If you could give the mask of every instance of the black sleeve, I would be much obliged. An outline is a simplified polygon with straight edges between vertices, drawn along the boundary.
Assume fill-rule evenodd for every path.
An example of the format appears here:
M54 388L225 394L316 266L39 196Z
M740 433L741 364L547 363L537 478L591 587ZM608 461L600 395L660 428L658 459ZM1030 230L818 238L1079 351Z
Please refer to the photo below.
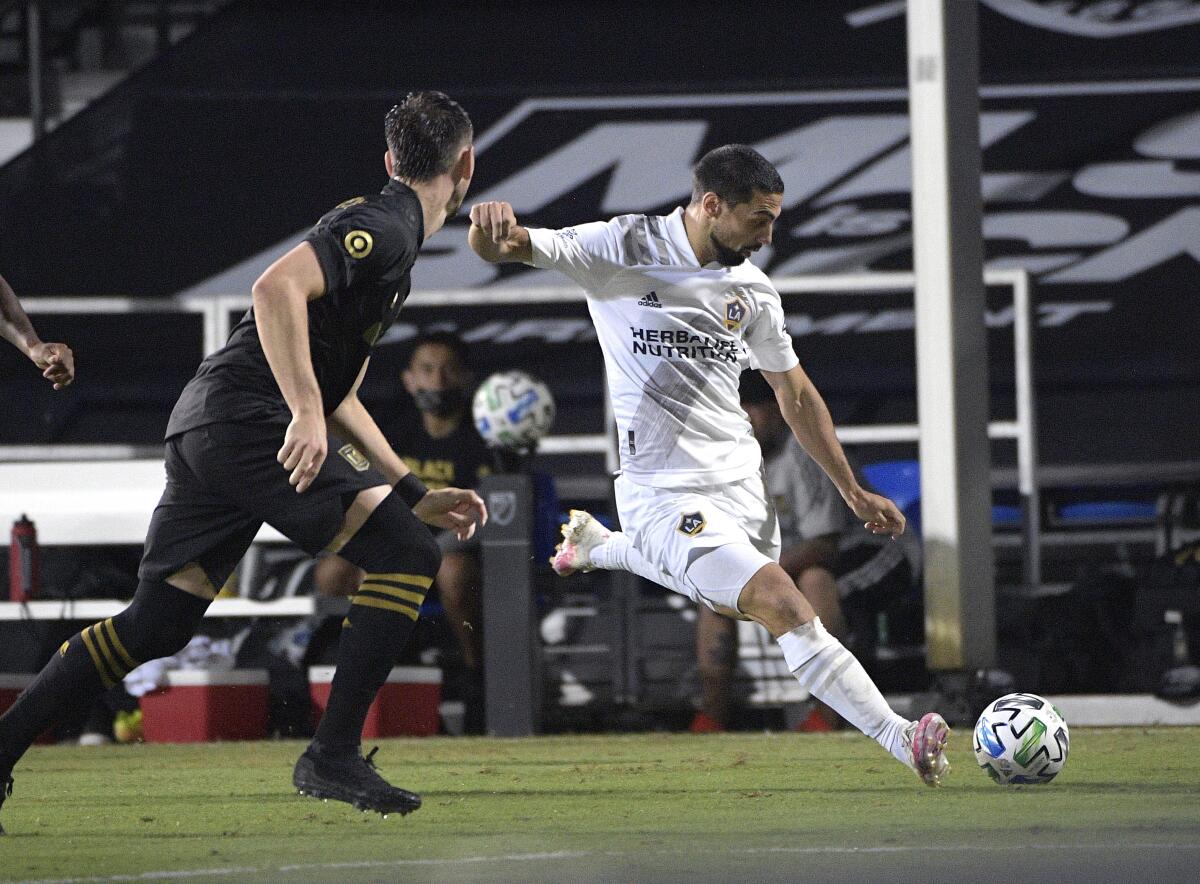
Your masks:
M415 226L406 219L373 203L360 203L335 210L323 217L304 239L313 246L325 277L327 292L342 293L363 283L384 283L407 272L414 261L419 246Z

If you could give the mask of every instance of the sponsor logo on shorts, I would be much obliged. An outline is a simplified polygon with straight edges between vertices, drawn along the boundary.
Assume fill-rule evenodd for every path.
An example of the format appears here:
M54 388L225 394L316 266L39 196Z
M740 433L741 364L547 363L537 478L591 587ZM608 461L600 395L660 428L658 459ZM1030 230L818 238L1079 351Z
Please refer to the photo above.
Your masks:
M338 454L342 456L353 469L360 472L363 472L370 468L370 463L367 457L351 444L346 444L338 449Z
M699 535L707 525L706 520L701 512L697 511L692 513L686 513L682 514L677 529L681 533L687 536L693 537Z

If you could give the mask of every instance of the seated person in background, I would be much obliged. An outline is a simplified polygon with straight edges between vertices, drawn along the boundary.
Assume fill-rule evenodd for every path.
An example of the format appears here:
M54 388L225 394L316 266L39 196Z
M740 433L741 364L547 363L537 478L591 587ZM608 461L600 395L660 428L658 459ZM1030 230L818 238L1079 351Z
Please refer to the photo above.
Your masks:
M419 412L420 420L413 420L407 410L395 412L379 421L385 436L415 476L433 490L449 486L472 488L491 471L492 455L474 428L470 415L470 393L473 383L467 344L452 332L425 333L415 340L408 364L402 374L402 381ZM444 555L435 583L450 626L460 646L464 671L463 687L467 732L482 732L482 630L480 612L480 543L478 533L469 541L459 541L452 532L440 532L437 539ZM364 574L360 569L334 554L317 560L313 579L320 595L349 596L356 592Z
M741 377L740 399L763 453L767 489L779 516L781 539L780 565L795 582L829 631L866 660L874 642L875 615L891 601L909 592L919 571L920 545L909 532L896 539L863 531L837 492L835 485L789 433L773 392L759 372L747 371ZM723 731L729 723L731 684L737 658L737 621L720 616L702 604L698 614L696 644L701 694L700 707L690 727L693 732ZM831 730L840 724L837 714L823 704L816 704L798 729L805 730Z

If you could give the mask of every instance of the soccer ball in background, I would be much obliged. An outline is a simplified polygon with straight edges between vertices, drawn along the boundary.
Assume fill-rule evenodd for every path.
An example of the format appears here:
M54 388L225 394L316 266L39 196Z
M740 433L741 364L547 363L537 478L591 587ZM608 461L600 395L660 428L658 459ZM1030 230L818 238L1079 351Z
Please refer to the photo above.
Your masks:
M474 395L472 413L477 430L489 446L508 449L529 449L549 431L555 416L555 404L549 389L544 383L524 372L516 370L496 373L485 379Z
M980 766L996 782L1001 785L1036 784L1048 783L1061 771L1067 759L1069 747L1069 733L1067 725L1059 710L1044 698L1030 693L1012 693L999 698L985 708L975 727L973 741L976 758Z

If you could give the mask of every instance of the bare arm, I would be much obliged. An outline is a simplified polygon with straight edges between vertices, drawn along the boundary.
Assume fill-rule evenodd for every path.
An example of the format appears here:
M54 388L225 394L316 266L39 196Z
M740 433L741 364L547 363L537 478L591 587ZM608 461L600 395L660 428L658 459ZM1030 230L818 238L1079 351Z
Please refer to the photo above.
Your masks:
M369 363L369 358L364 363L351 391L329 417L330 430L338 437L355 445L383 475L389 484L393 486L411 471L395 452L373 418L358 398L357 393ZM483 501L474 491L455 488L431 490L411 508L423 522L454 531L459 538L465 540L470 538L478 525L486 524L487 514Z
M11 286L0 275L0 335L14 345L42 370L43 376L52 382L56 391L67 386L74 380L73 353L67 345L62 343L44 343L40 339Z
M327 453L326 427L322 400L311 362L307 303L325 294L325 280L313 248L306 242L298 245L272 264L255 283L252 291L257 329L269 365L281 392L293 416L277 459L291 474L289 480L299 493L306 490L318 473Z
M357 393L369 363L369 358L364 363L352 390L328 418L329 429L335 435L359 449L383 475L389 485L394 485L410 472L406 464L395 452L373 418L358 398Z
M783 416L798 442L830 478L849 507L873 533L899 536L904 531L905 519L893 502L886 498L864 490L855 477L837 437L831 416L823 399L800 365L785 372L761 372L774 390Z
M490 263L532 263L532 248L528 231L517 224L511 205L505 202L488 202L474 205L470 212L471 226L468 235L468 244L484 260Z

